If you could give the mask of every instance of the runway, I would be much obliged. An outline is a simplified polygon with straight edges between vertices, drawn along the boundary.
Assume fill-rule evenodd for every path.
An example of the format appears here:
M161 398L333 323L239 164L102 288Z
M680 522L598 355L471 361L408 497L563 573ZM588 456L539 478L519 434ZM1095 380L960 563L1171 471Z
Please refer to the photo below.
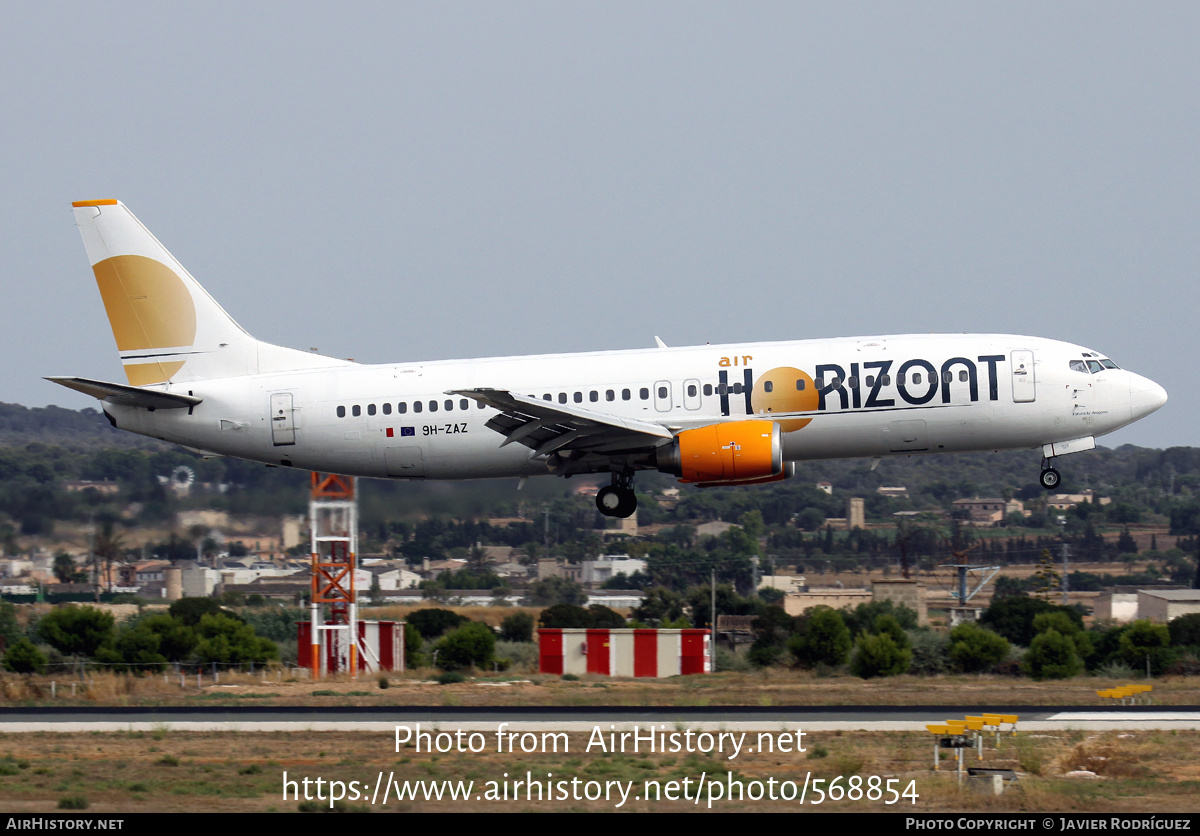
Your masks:
M598 725L618 731L657 724L680 730L924 731L925 725L987 712L1018 715L1021 731L1074 730L1200 730L1200 706L1135 706L1099 709L1072 707L977 705L973 706L769 707L527 707L466 708L458 707L257 707L235 708L204 707L134 708L16 708L0 710L0 733L59 732L144 732L157 730L195 732L392 732L396 726L421 724L426 729L493 732L503 723L509 731L590 731Z

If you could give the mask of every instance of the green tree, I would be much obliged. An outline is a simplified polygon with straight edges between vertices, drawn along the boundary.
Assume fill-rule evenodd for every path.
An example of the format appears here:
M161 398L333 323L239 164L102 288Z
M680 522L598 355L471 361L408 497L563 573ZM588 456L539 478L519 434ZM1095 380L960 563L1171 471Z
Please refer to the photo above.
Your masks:
M626 621L624 617L612 609L602 605L594 604L587 608L592 620L591 627L602 628L618 629L626 627Z
M1069 636L1065 636L1053 629L1048 629L1034 637L1022 662L1022 669L1036 680L1070 678L1078 675L1084 671L1083 661L1080 657L1075 643Z
M47 657L28 638L22 637L9 646L4 656L2 664L5 670L16 673L44 673L47 666Z
M524 611L516 611L502 619L500 637L501 641L520 642L533 642L534 617L529 613Z
M213 615L222 613L222 608L216 600L211 598L191 597L184 597L172 603L168 610L169 614L188 626L197 626L204 615Z
M814 609L807 619L802 634L792 636L787 643L788 649L799 664L809 668L821 665L836 667L844 664L849 656L853 643L850 632L845 624L841 613L828 607L821 606Z
M457 670L471 667L484 668L492 664L496 639L491 629L485 625L477 622L472 622L454 629L437 642L437 665L445 670Z
M996 601L982 613L979 623L1019 646L1028 647L1036 634L1033 624L1036 615L1048 612L1063 612L1081 628L1083 619L1077 610L1067 607L1060 607L1042 600L1022 595Z
M270 640L257 636L249 625L228 615L219 613L203 615L196 629L200 637L195 649L195 656L204 663L235 664L255 663L262 664L278 658L278 649Z
M1010 644L1005 638L972 622L964 622L953 629L950 633L951 642L949 656L956 669L968 673L988 670L1003 660L1008 655Z
M110 642L114 636L114 619L111 613L101 611L89 606L66 605L57 607L39 620L37 626L38 634L49 644L64 654L92 657L100 647Z
M632 610L632 615L635 620L652 627L657 627L667 622L674 622L683 617L683 603L682 596L670 589L663 587L654 587L645 591L642 602Z
M546 608L540 613L539 620L541 626L548 628L589 628L594 626L593 617L589 611L577 605L560 603Z
M565 578L557 577L549 577L529 584L526 600L530 606L548 606L556 604L571 604L581 606L587 603L587 593L579 583Z
M1135 670L1144 671L1149 667L1150 676L1160 676L1173 659L1173 654L1170 647L1170 634L1166 625L1156 624L1146 620L1138 620L1130 624L1120 637L1118 645L1118 656L1122 662Z
M1167 625L1170 637L1170 642L1173 647L1200 647L1200 613L1192 613L1171 620Z
M12 603L5 601L0 601L0 638L5 646L9 646L24 634L16 616L16 608Z
M412 612L407 617L407 622L414 627L424 639L435 639L450 630L467 623L469 619L450 610L439 608L427 608Z
M911 648L898 646L890 634L884 633L875 635L864 633L858 637L850 664L851 673L865 679L898 675L907 672L912 660Z

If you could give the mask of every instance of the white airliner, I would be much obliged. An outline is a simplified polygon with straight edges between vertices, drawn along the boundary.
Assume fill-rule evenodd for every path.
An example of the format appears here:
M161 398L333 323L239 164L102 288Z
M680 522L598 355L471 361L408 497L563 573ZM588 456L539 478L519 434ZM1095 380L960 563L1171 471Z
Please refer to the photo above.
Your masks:
M74 202L74 213L104 302L128 384L69 377L46 378L104 401L103 412L116 427L201 451L282 466L376 478L445 479L610 473L612 482L597 494L598 510L609 516L627 517L637 509L632 483L636 470L659 470L701 486L758 484L788 478L799 460L1041 448L1043 487L1058 486L1055 456L1095 448L1095 439L1152 413L1168 400L1163 388L1087 348L1049 339L993 334L911 335L729 344L568 354L367 365L268 344L254 339L229 316L124 205L114 199Z

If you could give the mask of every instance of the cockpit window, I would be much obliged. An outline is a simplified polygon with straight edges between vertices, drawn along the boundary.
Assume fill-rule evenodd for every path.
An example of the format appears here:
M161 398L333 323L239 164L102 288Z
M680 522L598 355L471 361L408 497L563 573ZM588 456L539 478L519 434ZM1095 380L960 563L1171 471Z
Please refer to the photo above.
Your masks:
M1087 360L1089 370L1093 373L1098 373L1104 370L1104 368L1099 361L1095 360Z
M1109 359L1101 359L1100 362L1102 366L1106 369L1120 369L1114 362Z
M1082 360L1071 360L1069 364L1071 370L1079 372L1088 373L1087 363Z

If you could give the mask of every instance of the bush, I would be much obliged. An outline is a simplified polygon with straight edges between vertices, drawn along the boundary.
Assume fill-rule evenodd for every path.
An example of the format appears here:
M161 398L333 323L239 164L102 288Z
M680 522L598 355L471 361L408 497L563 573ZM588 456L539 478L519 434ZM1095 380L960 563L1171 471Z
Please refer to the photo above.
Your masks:
M185 597L172 603L168 611L169 615L189 626L197 626L204 615L215 615L223 612L217 601L211 598Z
M903 674L909 669L912 659L911 648L898 646L893 637L887 633L873 635L864 633L859 635L850 664L850 669L853 674L865 679Z
M111 642L114 636L114 619L111 613L103 612L92 607L71 605L58 607L41 618L37 626L38 633L49 644L63 653L92 657L101 646Z
M445 670L454 670L472 667L481 668L489 667L493 660L496 641L495 635L489 627L477 622L471 622L456 629L445 635L437 644L437 665Z
M534 619L532 615L523 611L517 611L505 617L501 623L500 640L510 642L533 642L533 635Z
M588 607L587 611L591 617L592 622L589 626L597 628L603 628L620 629L626 627L626 621L624 617L612 609L602 605L595 604Z
M1169 632L1171 645L1177 647L1189 646L1200 647L1200 613L1192 613L1171 620L1167 625Z
M548 628L589 628L593 626L593 618L591 613L582 607L572 604L556 604L545 609L541 612L539 620L542 626Z
M957 625L950 633L950 659L957 670L970 673L988 670L1006 658L1010 647L1009 642L1003 637L972 622Z
M1081 630L1083 625L1079 611L1073 608L1057 606L1042 600L1024 596L1018 596L996 601L984 611L979 620L980 625L989 628L1012 643L1021 646L1030 646L1036 632L1034 621L1037 616L1045 613L1062 612Z
M47 662L46 656L27 638L22 637L10 646L3 658L3 666L5 670L17 673L42 673L46 670Z
M930 629L921 629L909 632L909 641L913 656L909 672L916 675L931 676L942 674L947 670L950 641L948 636Z
M1132 623L1120 636L1117 655L1118 659L1138 671L1145 672L1149 666L1150 676L1160 676L1171 662L1174 655L1170 648L1170 634L1167 626L1143 620L1139 620Z
M196 657L203 663L237 664L248 663L263 664L278 657L278 649L272 642L256 635L250 626L225 614L209 614L201 617L197 630L200 637L195 649Z
M853 644L850 632L845 624L841 613L828 607L817 607L806 621L804 634L791 637L786 645L798 663L810 668L818 665L839 666L846 662Z
M468 623L469 619L452 611L438 608L416 610L407 616L407 623L415 627L422 637L426 639L432 639L441 636L448 631Z
M1053 629L1049 629L1034 637L1022 663L1022 669L1036 680L1069 678L1080 674L1084 669L1083 662L1079 655L1075 642Z
M496 656L508 659L510 668L530 672L536 672L539 660L539 651L537 646L531 642L509 642L501 640L497 642L494 652Z

